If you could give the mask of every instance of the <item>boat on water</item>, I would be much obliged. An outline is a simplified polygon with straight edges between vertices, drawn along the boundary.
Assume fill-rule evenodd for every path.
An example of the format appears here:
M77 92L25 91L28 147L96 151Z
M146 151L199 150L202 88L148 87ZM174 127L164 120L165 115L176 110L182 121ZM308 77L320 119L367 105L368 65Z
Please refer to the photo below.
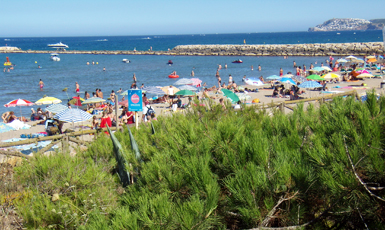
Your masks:
M235 60L231 63L242 63L244 62L240 59L236 59L238 60Z
M53 54L49 54L51 55L50 59L53 61L60 61L60 59L59 54L55 53L51 53Z
M68 45L64 44L61 42L53 44L48 44L48 47L57 48L68 48Z
M122 62L125 63L130 63L131 61L127 59L123 59Z
M172 65L173 64L172 60L170 60L166 63L169 65Z

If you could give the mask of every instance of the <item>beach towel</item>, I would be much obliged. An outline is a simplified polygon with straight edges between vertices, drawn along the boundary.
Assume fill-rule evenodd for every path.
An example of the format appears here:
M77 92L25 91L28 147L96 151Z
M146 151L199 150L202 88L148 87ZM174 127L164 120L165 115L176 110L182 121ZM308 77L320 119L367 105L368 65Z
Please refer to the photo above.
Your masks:
M6 124L11 127L15 130L26 129L30 129L31 127L30 125L26 124L23 122L19 120L13 120L15 121L11 121L13 122Z
M7 132L12 130L16 130L12 127L7 125L6 123L0 122L0 133Z

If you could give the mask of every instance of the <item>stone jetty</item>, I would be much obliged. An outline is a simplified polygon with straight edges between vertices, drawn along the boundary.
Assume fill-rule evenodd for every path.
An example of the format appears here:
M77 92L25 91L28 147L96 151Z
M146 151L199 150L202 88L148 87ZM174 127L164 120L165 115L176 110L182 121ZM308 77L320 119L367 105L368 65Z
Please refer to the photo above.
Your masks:
M162 55L197 56L331 56L343 56L354 55L361 56L377 54L384 54L384 47L382 42L370 42L368 43L326 43L304 44L290 44L268 45L180 45L168 51L135 51L131 50L121 51L78 51L74 50L58 51L58 53L65 54L84 54L107 55ZM26 50L26 51L18 49L0 49L0 53L50 53L53 51Z

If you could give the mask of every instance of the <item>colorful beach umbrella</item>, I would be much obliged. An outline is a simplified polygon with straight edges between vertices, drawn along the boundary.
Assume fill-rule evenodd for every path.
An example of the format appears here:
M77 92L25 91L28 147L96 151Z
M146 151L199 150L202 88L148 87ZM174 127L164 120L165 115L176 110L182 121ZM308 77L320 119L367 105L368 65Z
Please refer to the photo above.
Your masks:
M70 104L78 106L82 106L82 102L85 101L83 98L76 96L74 96L69 102Z
M203 81L198 78L190 78L192 79L189 79L193 81L192 85L198 87L200 87L202 82Z
M94 97L90 98L80 103L83 104L91 104L104 102L107 100L97 97Z
M64 110L68 109L68 107L62 104L54 104L46 108L45 109L45 110L51 112L51 113L56 114Z
M340 78L340 75L333 73L329 73L324 75L323 74L322 78L325 79Z
M153 94L157 95L161 94L162 95L166 93L162 90L162 89L155 86L146 86L148 87L144 87L142 90L146 92L148 94Z
M266 80L277 80L283 78L281 77L276 75L272 75L267 77L266 76Z
M286 83L295 85L296 83L293 79L289 78L281 78L279 81L283 83Z
M357 57L353 56L349 56L344 59L346 59L350 61L354 59L357 59Z
M27 100L21 99L17 99L12 101L11 101L4 105L5 107L9 107L24 106L30 106L34 105L34 103Z
M326 70L322 67L313 67L315 68L308 70L310 71L314 71L318 72Z
M240 100L238 96L233 92L231 90L225 89L221 89L222 93L223 91L224 96L226 96L232 103L236 103Z
M358 78L370 78L375 77L371 74L367 73L361 73L363 74L359 74L359 75L355 77Z
M324 80L321 76L313 74L313 75L308 76L307 79L310 80L316 80L316 81L320 80Z
M342 63L349 62L345 59L341 58L337 60L338 63Z
M163 92L163 94L168 94L168 88L169 90L170 86L164 86L166 87L162 87L161 89ZM176 87L174 86L173 86L172 85L173 91L174 94L180 90Z
M44 105L53 104L57 104L63 102L59 99L54 97L44 97L35 102L36 105Z
M292 74L286 74L281 77L283 78L292 78L295 76Z
M317 82L313 81L308 81L304 82L297 86L300 88L318 88L323 87L322 85Z
M54 118L60 120L60 121L71 122L75 123L76 122L86 121L92 118L92 115L84 111L79 109L74 108L72 109L67 109L60 112L54 116Z
M330 67L326 66L324 66L320 67L327 71L332 71L332 69Z
M190 90L181 90L177 92L176 91L175 95L188 96L192 96L196 94L192 91Z

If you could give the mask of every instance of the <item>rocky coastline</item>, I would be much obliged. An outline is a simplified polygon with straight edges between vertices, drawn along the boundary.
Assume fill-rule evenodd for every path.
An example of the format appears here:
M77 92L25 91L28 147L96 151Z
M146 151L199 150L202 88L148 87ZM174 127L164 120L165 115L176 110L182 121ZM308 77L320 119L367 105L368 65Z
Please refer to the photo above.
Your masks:
M269 45L180 45L168 51L135 51L131 50L121 51L80 51L74 50L60 51L57 53L66 54L84 54L107 55L146 55L197 56L328 56L332 55L337 56L353 55L362 56L375 54L384 54L384 47L382 42L371 42L367 43L326 43L304 44L291 44ZM53 51L9 49L0 49L0 53L51 53Z

